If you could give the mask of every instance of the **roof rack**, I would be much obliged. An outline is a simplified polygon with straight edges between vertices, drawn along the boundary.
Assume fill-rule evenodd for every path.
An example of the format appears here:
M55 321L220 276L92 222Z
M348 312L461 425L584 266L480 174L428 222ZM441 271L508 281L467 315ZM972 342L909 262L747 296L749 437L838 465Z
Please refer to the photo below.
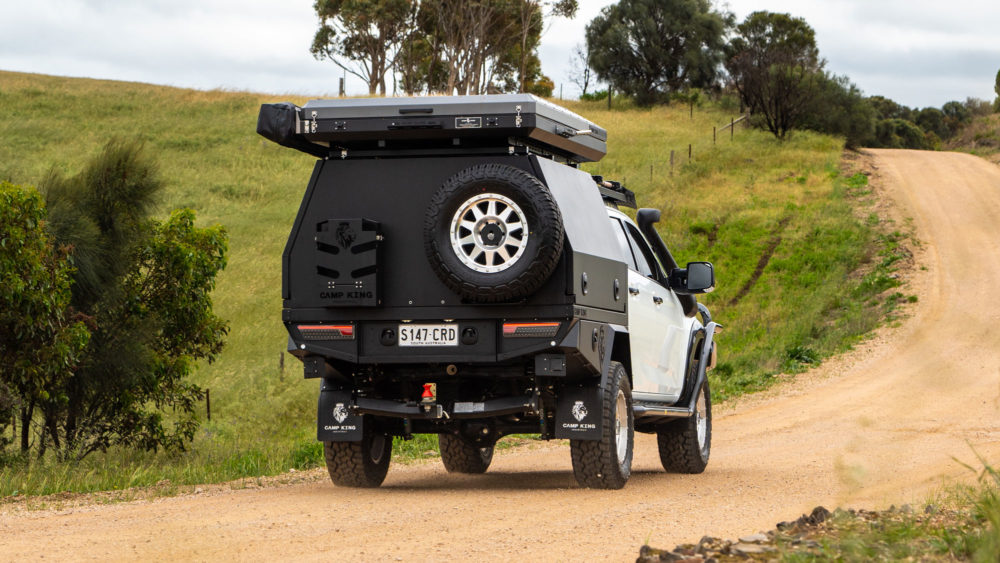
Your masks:
M601 176L596 175L592 176L605 202L617 205L623 205L630 208L637 209L637 204L634 192L624 187L621 183L614 181L607 181Z

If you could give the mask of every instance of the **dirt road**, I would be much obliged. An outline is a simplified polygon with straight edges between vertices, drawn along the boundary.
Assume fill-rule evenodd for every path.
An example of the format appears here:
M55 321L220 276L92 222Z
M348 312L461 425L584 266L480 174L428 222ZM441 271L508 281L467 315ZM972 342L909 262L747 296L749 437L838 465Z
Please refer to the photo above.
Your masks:
M970 445L997 462L1000 448L1000 167L961 154L875 151L880 173L902 217L912 217L924 250L912 290L921 297L912 318L853 352L763 397L752 397L717 413L712 460L705 475L681 476L661 472L654 439L638 435L633 477L624 491L579 490L572 477L568 448L554 444L499 454L485 476L449 476L438 462L393 468L383 488L376 490L336 489L327 481L256 490L226 491L143 502L35 512L8 511L0 515L0 559L163 559L428 560L633 560L644 541L664 548L708 534L728 537L769 527L780 519L791 519L819 504L876 507L890 503L919 502L949 480L969 476L951 457L974 462Z

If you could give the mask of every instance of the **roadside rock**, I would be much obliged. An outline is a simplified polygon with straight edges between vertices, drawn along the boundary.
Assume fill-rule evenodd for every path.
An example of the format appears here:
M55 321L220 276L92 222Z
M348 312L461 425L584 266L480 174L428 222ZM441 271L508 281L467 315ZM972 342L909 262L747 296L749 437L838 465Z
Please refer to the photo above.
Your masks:
M814 526L823 523L831 516L831 512L822 506L818 506L808 515L803 515L795 521L789 522L781 522L776 525L777 530L784 530L790 528L806 526Z
M901 521L928 522L938 522L941 528L950 516L954 521L954 511L928 504L919 510L907 505L879 511L835 508L832 512L821 506L793 521L779 522L774 530L741 536L738 541L726 540L705 536L696 544L682 544L669 551L643 545L637 563L670 562L729 563L751 561L778 561L792 554L797 554L807 560L837 560L836 546L831 552L831 543L835 546L840 529L846 523L851 522L879 530Z
M805 532L823 524L833 515L826 507L818 506L808 515L803 515L795 521L778 523L775 531L761 532L740 537L738 541L726 540L705 536L696 544L680 544L672 550L663 550L643 545L636 563L673 562L696 563L721 563L733 561L766 561L772 559L778 550L774 545L776 536L780 534L786 543L798 549L810 549L820 546L817 542L804 539Z
M731 550L739 554L749 555L752 554L761 554L775 551L775 548L770 546L753 543L744 543L740 542L731 546Z

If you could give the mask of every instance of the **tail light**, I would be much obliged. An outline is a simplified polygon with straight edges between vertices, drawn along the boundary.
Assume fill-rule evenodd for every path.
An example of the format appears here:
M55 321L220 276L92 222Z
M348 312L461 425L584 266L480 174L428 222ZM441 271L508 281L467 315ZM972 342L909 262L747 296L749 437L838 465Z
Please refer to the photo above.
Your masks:
M355 338L354 325L350 324L341 324L337 325L327 324L318 324L316 325L299 325L298 328L303 340L352 340Z
M550 338L555 337L558 332L560 326L560 322L533 322L529 323L503 323L503 336L506 338Z

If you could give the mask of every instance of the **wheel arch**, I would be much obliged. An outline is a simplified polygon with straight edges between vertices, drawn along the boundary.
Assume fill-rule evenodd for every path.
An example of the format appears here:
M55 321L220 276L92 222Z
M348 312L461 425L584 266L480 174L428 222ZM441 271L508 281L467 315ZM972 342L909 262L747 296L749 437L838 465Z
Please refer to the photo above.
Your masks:
M710 367L715 345L714 340L714 335L721 330L721 325L710 320L705 326L695 329L689 349L689 369L691 373L686 377L685 388L677 404L681 406L693 407L693 403L696 399L696 391L707 378L707 372Z
M604 370L606 375L610 361L615 361L623 365L626 371L630 385L634 388L633 373L631 364L630 339L628 330L623 327L613 327L614 335L610 357Z

